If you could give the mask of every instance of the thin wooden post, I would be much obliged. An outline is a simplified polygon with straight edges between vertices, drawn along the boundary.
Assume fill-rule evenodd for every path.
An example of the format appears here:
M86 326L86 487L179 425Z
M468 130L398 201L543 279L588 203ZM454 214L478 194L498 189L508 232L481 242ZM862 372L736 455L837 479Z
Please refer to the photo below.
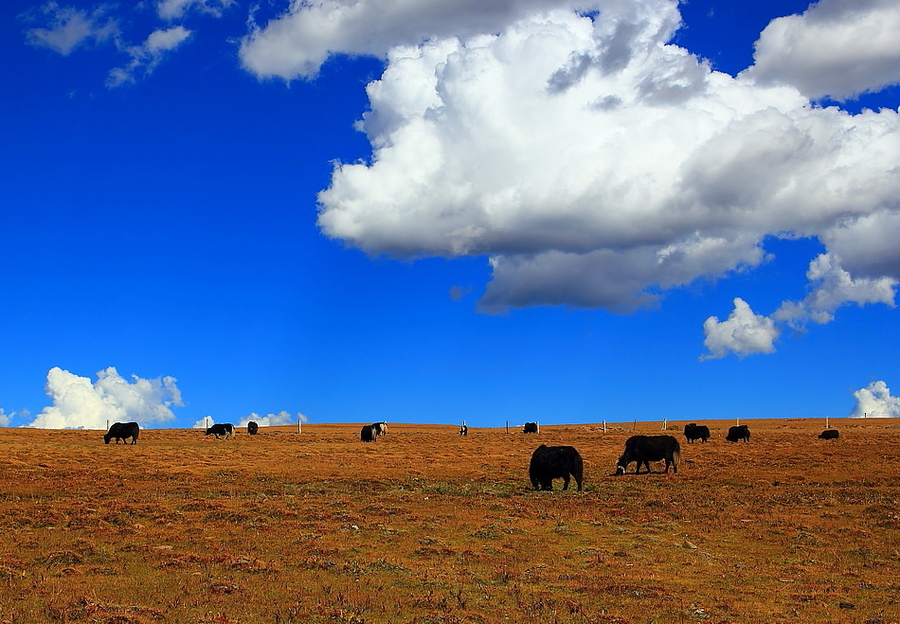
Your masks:
M635 419L633 426L633 431L637 432L637 429L636 425L637 421Z
M302 433L302 429L301 424L302 421L298 418L298 422L297 424L298 428L297 432L298 434Z
M825 427L827 430L829 427L829 416L826 416L826 420Z
M607 431L606 421L604 419L602 422L602 430L605 434Z
M664 419L662 429L664 432L667 428L667 419Z
M507 419L506 424L506 432L508 435L509 431L509 423Z
M537 433L540 433L540 426L539 421L536 421Z

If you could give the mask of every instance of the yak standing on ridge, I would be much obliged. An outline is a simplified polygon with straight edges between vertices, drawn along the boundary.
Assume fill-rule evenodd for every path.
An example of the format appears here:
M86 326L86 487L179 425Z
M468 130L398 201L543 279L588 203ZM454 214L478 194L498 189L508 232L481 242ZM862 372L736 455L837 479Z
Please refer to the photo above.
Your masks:
M131 444L136 444L139 435L140 429L137 422L130 422L126 423L116 422L111 425L108 431L104 436L104 440L105 444L109 444L111 439L115 439L117 445L121 439L123 444L127 443L125 440L130 437L132 439Z
M220 439L220 436L223 436L227 439L233 436L235 429L233 424L229 423L217 423L219 424L214 424L206 430L205 435L214 435L216 439Z

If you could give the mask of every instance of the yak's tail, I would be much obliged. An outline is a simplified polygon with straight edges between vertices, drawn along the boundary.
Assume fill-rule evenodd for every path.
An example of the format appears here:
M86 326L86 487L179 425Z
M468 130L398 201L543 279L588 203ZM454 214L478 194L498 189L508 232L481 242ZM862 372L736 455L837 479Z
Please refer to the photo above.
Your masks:
M676 473L679 466L681 457L680 453L680 449L674 449L672 456L672 463Z

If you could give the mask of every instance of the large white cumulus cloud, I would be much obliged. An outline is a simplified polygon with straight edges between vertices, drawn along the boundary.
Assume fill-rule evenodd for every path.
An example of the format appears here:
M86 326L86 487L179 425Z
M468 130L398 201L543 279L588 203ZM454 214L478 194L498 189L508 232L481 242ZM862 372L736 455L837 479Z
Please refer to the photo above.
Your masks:
M862 92L873 91L900 81L900 4L895 0L821 0L813 5L802 15L785 16L774 20L763 31L755 47L755 65L746 73L757 80L785 82L794 85L810 98L816 99L826 96L841 100L853 97Z
M885 381L876 381L871 383L866 387L852 393L857 402L850 416L854 418L877 418L900 417L900 397L893 397Z
M710 357L772 351L781 326L828 321L842 304L892 303L900 268L900 250L890 233L900 231L900 117L895 109L857 113L811 105L811 97L825 93L846 96L898 82L895 49L882 36L898 12L896 2L824 0L798 18L803 40L822 46L857 38L875 23L874 41L856 61L875 70L857 73L851 85L841 73L822 71L815 89L805 82L804 57L782 54L778 76L766 60L785 40L765 33L757 46L757 66L735 77L712 70L706 61L669 42L681 23L676 0L512 1L490 3L491 10L464 10L471 3L391 2L384 0L305 0L243 40L242 60L258 76L310 77L332 53L375 54L387 59L383 76L367 86L370 108L359 125L374 149L369 161L336 164L329 187L318 195L322 232L368 252L401 257L487 255L493 274L480 306L489 311L543 304L597 307L623 312L654 303L669 289L755 267L764 260L763 241L768 237L816 237L827 252L809 266L810 296L766 317L738 308L730 321L706 323ZM752 313L761 332L729 331Z
M90 378L79 376L54 366L47 374L46 391L53 402L52 406L45 407L28 426L32 427L54 429L70 428L105 429L108 422L125 421L137 421L143 425L170 421L175 418L171 408L184 405L174 377L168 376L155 379L144 379L132 374L132 381L125 380L113 367L97 372L97 382L92 382Z
M656 3L624 13L602 13L594 19L566 10L550 11L518 21L497 35L442 40L391 49L385 74L367 87L372 105L362 124L374 147L371 163L342 164L335 169L330 188L320 193L322 231L371 252L402 256L487 254L493 257L494 278L482 303L490 309L550 303L627 309L650 302L659 291L760 262L762 238L781 233L837 239L848 236L859 221L880 215L890 219L897 210L900 179L894 165L900 157L900 123L894 110L851 115L836 108L814 108L794 88L761 86L713 71L682 48L664 44L678 20L674 3ZM886 249L895 273L897 252Z
M549 4L548 0L456 0L452 2L377 0L294 0L286 13L262 27L254 26L241 43L240 56L244 67L261 77L278 77L288 80L314 77L324 62L335 53L381 56L396 45L417 45L421 40L471 35L498 31L510 22ZM595 3L590 0L552 0L559 8L588 9Z

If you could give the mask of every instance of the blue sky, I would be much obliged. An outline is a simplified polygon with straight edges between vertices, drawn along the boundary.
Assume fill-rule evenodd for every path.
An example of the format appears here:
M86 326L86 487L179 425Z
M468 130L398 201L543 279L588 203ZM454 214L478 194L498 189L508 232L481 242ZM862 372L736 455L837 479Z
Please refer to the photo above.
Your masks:
M192 427L209 415L215 422L423 422L484 426L668 419L899 416L900 402L889 390L899 382L896 285L900 275L900 120L899 8L893 0L758 1L461 0L457 3L319 0L301 4L231 0L159 0L129 3L12 1L2 5L3 90L0 96L3 258L0 327L0 425L103 428L108 420L137 420L148 427Z

